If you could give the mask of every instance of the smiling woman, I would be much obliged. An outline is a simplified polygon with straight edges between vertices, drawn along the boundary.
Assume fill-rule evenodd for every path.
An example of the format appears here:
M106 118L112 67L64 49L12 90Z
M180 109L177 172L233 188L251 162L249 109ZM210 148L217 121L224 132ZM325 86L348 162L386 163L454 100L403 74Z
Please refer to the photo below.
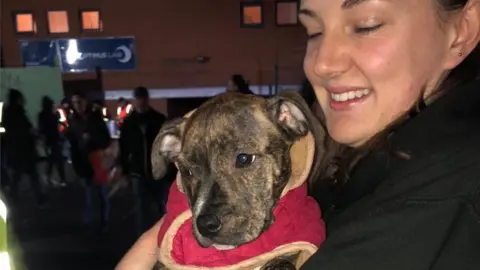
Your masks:
M304 65L305 72L313 87L323 111L327 128L333 139L349 147L337 165L340 169L334 179L319 179L312 193L318 200L325 214L328 229L326 242L302 269L476 269L480 263L473 255L480 252L478 245L473 245L472 239L480 239L479 209L480 173L480 158L476 140L480 135L479 120L480 94L477 90L480 66L478 47L480 36L480 0L419 1L415 0L366 0L326 1L302 0L298 17L308 32L308 42Z
M449 29L442 27L438 13L431 1L420 4L416 1L357 1L314 1L304 0L302 4L300 19L307 29L309 38L304 66L306 74L313 85L326 115L327 123L332 136L339 142L355 146L363 144L395 119L410 109L421 98L428 98L435 89L442 78L465 58L457 55L465 50L473 50L474 44L466 48L462 47L465 42L453 41L452 36L456 34L455 24L443 25ZM424 35L427 28L430 35ZM469 34L464 31L463 35Z

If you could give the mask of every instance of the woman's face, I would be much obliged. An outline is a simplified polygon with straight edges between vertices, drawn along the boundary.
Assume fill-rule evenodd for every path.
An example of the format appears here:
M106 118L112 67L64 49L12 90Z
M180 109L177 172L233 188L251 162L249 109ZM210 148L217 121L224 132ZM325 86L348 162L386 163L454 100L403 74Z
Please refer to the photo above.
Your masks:
M304 69L308 78L313 86L317 97L325 113L328 131L335 141L355 147L360 146L414 105L422 95L426 96L433 91L448 69L453 68L451 46L453 36L446 23L441 20L434 0L302 0L299 15L300 20L307 30L309 37L306 55L304 61Z

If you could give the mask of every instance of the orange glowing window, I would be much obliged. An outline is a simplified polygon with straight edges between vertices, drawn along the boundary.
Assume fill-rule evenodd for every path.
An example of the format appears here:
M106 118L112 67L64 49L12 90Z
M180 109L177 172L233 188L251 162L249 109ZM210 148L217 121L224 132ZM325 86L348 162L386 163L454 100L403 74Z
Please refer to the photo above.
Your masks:
M81 11L81 19L82 29L88 31L101 31L102 29L102 24L100 11L96 10L84 10L86 11Z
M297 25L298 23L298 2L296 1L280 0L276 2L276 24L279 25Z
M67 11L49 11L48 14L48 22L49 32L52 33L68 33L69 31L68 15Z
M15 19L15 29L17 33L35 33L37 29L36 30L36 25L33 13L15 13L14 17Z
M264 21L263 14L263 4L261 3L249 2L244 2L242 3L241 4L241 19L242 19L241 23L243 27L259 27L263 26Z

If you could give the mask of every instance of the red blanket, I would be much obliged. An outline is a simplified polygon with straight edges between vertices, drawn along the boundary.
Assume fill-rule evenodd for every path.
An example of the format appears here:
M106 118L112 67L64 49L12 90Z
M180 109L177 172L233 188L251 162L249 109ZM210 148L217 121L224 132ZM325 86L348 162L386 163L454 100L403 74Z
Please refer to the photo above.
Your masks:
M206 248L202 248L197 242L193 234L191 218L187 219L176 232L174 237L172 250L170 256L177 263L181 265L185 265L205 267L210 267L229 266L260 255L273 250L278 247L284 245L297 242L305 242L310 243L318 247L325 240L326 234L325 226L321 216L321 212L317 203L313 198L307 195L307 186L304 184L299 187L289 191L286 195L281 198L274 210L275 222L258 238L254 241L243 245L231 250L224 251L215 249L214 247ZM180 191L176 183L174 183L171 188L167 205L167 214L158 235L158 239L159 247L162 242L166 232L176 218L182 213L189 209L188 203L185 194Z

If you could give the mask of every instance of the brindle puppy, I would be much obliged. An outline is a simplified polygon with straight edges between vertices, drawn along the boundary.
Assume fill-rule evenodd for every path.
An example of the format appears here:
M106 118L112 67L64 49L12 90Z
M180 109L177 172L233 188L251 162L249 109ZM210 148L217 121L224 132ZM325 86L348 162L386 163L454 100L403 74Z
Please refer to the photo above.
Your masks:
M293 143L311 131L316 139L317 151L324 151L326 134L304 101L298 94L291 92L270 98L234 93L221 94L204 103L188 118L177 119L165 124L159 133L153 146L152 163L154 172L157 162L161 163L163 157L173 160L177 165L181 174L182 184L192 210L193 230L197 241L203 247L214 246L219 249L229 249L253 241L273 223L273 210L291 175L291 166L290 149ZM264 269L295 269L294 263L295 258L279 258L264 265ZM317 176L320 169L317 165L323 162L317 153L317 159L310 174L310 178Z

